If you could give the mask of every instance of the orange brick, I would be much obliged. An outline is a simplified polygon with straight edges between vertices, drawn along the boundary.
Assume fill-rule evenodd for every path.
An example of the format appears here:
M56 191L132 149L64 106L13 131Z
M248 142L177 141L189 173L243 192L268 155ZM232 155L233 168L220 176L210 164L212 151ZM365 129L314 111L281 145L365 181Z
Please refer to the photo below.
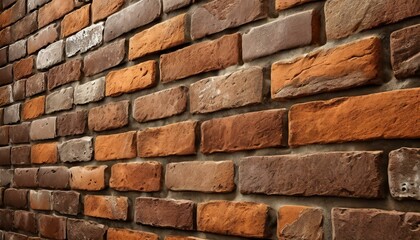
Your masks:
M110 240L158 240L159 238L157 234L140 231L137 231L126 229L109 228L107 234L107 239Z
M26 7L26 0L19 0L9 8L5 10L0 12L0 29L1 29L17 21L25 16L26 10L25 5Z
M278 11L290 8L294 6L301 5L308 2L314 1L316 0L276 0L275 5L276 10Z
M13 69L14 79L17 80L28 76L32 74L34 66L34 58L35 57L31 56L30 57L23 59L17 62L13 65Z
M112 166L111 170L110 187L120 191L132 191L152 192L161 190L161 185L162 165L158 162L143 162L141 163L119 163Z
M69 169L70 173L71 173L70 184L71 189L79 190L96 191L101 190L105 188L105 171L108 166L103 165L99 166L93 166L73 167Z
M277 235L279 240L296 239L323 239L323 227L322 229L323 217L322 210L318 208L309 207L303 206L283 206L279 208L277 218Z
M58 158L57 144L55 143L43 143L39 144L33 145L31 147L31 162L34 164L52 163L56 163Z
M84 215L88 216L108 219L117 220L127 220L128 204L128 197L101 196L95 195L87 195L84 199Z
M71 35L88 26L90 22L90 4L84 6L79 9L68 14L64 17L61 23L61 38L63 38Z
M44 114L45 110L45 96L40 96L32 99L30 99L23 104L22 116L23 120L28 120L36 118Z
M95 142L95 159L99 161L114 160L123 159L127 159L136 157L136 132L134 131L118 134L97 136Z
M119 10L124 4L124 0L93 0L92 7L92 18L94 23L107 17Z
M52 0L52 1L40 8L38 14L38 27L41 28L54 21L62 17L73 10L75 6L75 1L73 0Z

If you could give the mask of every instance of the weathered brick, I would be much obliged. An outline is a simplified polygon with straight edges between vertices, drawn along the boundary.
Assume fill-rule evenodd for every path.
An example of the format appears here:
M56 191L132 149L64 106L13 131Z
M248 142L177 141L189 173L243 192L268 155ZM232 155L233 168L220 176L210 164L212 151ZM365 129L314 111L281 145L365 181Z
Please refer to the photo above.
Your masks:
M164 240L205 240L207 239L193 237L179 236L165 236Z
M75 215L77 215L79 211L79 205L80 193L73 191L54 191L53 194L53 210L58 212L62 214Z
M90 161L92 158L93 154L92 137L84 137L82 138L69 140L64 142L60 144L58 148L59 150L60 161L63 162L83 162Z
M130 61L131 60L153 53L173 47L180 45L188 41L186 34L186 26L187 16L186 14L182 14L145 30L137 34L130 38L129 43L129 53L128 57Z
M9 124L16 123L20 121L20 115L21 103L17 103L4 108L4 115L3 120L4 124Z
M129 102L127 101L121 101L119 102L113 102L93 108L89 110L88 121L88 126L90 130L97 131L101 131L119 128L126 126L128 124L128 120Z
M63 19L61 23L61 38L64 38L69 36L79 31L88 26L89 26L90 20L90 4L84 6L79 9L72 12L66 15ZM66 41L66 48L68 43Z
M418 231L414 230L416 225L420 218L420 214L416 212L408 212L388 211L376 209L362 209L340 208L333 208L331 213L332 217L332 239L344 239L342 240L358 239L372 240L379 239L418 239L420 235Z
M35 120L33 121L30 128L30 136L31 140L39 140L52 139L56 137L56 121L57 117L48 117L43 119Z
M16 3L17 0L2 0L1 4L4 10L5 9L9 7L13 4Z
M64 61L64 40L60 40L53 43L49 45L45 48L39 51L37 57L36 63L37 69L45 69Z
M23 39L24 40L17 41L10 45L8 53L9 53L9 62L12 62L19 59L24 57L25 56L27 52L26 48L26 44L27 40Z
M231 192L235 189L234 176L234 163L231 161L222 161L218 162L208 161L198 161L196 162L192 162L170 163L166 165L165 184L167 188L173 191L187 191L210 192ZM203 178L203 176L212 176L208 177Z
M14 187L21 188L37 188L38 186L38 179L37 181L38 173L39 168L17 168L14 170L13 185Z
M42 167L39 169L38 176L39 187L43 188L56 189L67 189L69 186L70 172L67 167L64 167L57 166L53 167Z
M323 230L322 226L323 222L323 214L321 209L312 207L300 206L283 206L279 208L277 218L277 235L278 239L311 239L318 240L323 239Z
M128 197L101 196L97 195L86 195L84 198L84 215L94 217L110 219L115 220L127 220L128 204Z
M92 221L88 221L76 219L67 219L67 239L72 240L76 240L81 238L92 239L105 239L105 233L107 232L107 228L105 225L97 223Z
M376 27L383 24L387 24L397 22L406 18L418 15L420 14L420 6L417 1L409 0L396 1L392 0L375 0L371 1L357 0L331 0L326 2L324 10L325 14L326 34L328 39L337 39L346 37L352 34Z
M24 235L25 234L20 234L12 232L5 232L4 234L4 238L6 239L21 240L25 240L29 239L28 236Z
M239 180L240 192L245 194L260 193L271 195L326 196L354 197L363 198L381 198L383 194L384 177L381 173L380 166L384 163L380 152L330 152L328 153L318 153L303 155L285 155L262 157L250 157L242 159L239 166ZM290 179L293 179L293 184L290 184ZM329 168L329 172L324 170Z
M8 104L12 102L13 101L12 94L12 85L8 85L6 86L0 87L0 106L3 106Z
M14 165L26 165L31 164L31 159L30 155L31 151L31 146L29 145L21 145L17 146L13 146L11 149L11 163Z
M419 54L420 50L420 39L415 36L420 36L420 23L394 32L391 35L390 41L391 49L391 60L394 73L397 78L404 78L414 76L420 76L420 58Z
M161 187L162 165L158 162L143 162L139 163L122 163L114 164L111 169L110 187L119 191L132 191L151 192L160 191Z
M64 110L71 109L73 105L73 95L74 91L73 87L67 87L69 88L64 88L54 92L50 93L46 98L46 114Z
M36 214L31 212L25 211L15 211L14 218L14 223L15 229L17 229L26 232L32 233L36 233L38 232L38 228Z
M38 29L37 22L37 12L33 12L33 13L27 15L21 20L12 26L11 31L13 37L15 41L24 38Z
M1 30L0 31L0 47L2 47L10 44L14 42L13 41L11 31L11 27L8 27Z
M275 3L275 8L278 12L279 11L291 8L295 6L301 5L306 3L309 2L316 1L314 0L276 0Z
M197 153L195 144L196 140L196 131L198 123L197 121L188 121L167 125L162 127L148 128L137 133L137 152L140 157L152 157L176 155L188 155Z
M7 58L8 54L8 47L2 47L4 48L0 48L0 66L3 66L7 64L8 60Z
M81 71L82 65L82 61L78 59L76 60L68 61L60 65L50 69L48 72L47 76L48 82L48 89L51 90L55 88L63 85L69 83L80 80L82 74Z
M27 79L26 80L26 97L30 97L45 91L46 89L46 84L45 82L46 78L46 74L44 73L39 73L37 74L32 76Z
M113 67L121 63L125 56L125 41L126 40L122 39L107 45L92 52L87 55L84 59L84 72L86 76L91 76Z
M107 238L108 240L117 239L136 240L136 239L153 240L158 240L159 236L153 233L138 231L127 229L109 228L107 234Z
M18 209L26 209L28 206L28 190L20 189L8 188L4 191L3 202L4 200L4 205L7 206Z
M121 8L124 4L124 0L93 0L92 3L92 21L95 22L99 21L106 18L112 14L120 10Z
M34 164L52 163L56 163L57 161L58 156L57 149L57 144L55 143L39 143L41 144L32 145L31 148L31 162Z
M420 116L420 108L418 108L420 101L420 87L415 89L399 90L361 96L339 98L326 101L319 101L299 104L292 106L289 112L289 144L292 146L297 146L318 143L324 143L345 142L378 139L387 139L416 138L420 137L420 128L412 128L418 125L417 118L411 116Z
M11 143L16 143L14 144L23 143L29 143L29 137L30 123L28 122L24 123L22 123L18 125L16 125L10 126L9 131L10 144Z
M318 41L319 35L319 16L315 10L308 10L284 17L272 22L253 28L242 36L242 54L244 61L250 61L254 59L266 56L282 50L308 45Z
M39 27L40 28L62 17L73 10L75 6L75 1L73 0L52 0L52 1L45 5L39 9L38 19L38 23Z
M286 115L286 109L276 109L274 110L270 110L248 113L205 121L201 126L201 152L208 154L218 152L231 152L245 150L257 149L282 146L284 145L283 136L283 119ZM251 128L248 126L254 126Z
M11 184L13 177L13 170L11 169L0 169L0 187L9 187L10 183Z
M30 208L34 210L52 210L52 192L47 190L40 190L36 191L34 190L30 190L29 197L30 204Z
M106 96L116 96L120 95L124 93L128 93L151 87L155 85L157 80L156 77L156 71L157 73L156 65L157 65L156 61L149 61L119 70L109 72L106 77Z
M195 205L194 202L186 200L160 199L158 198L140 197L136 198L135 207L135 222L147 225L163 227L168 227L185 230L193 230L194 226L194 209Z
M133 104L133 117L136 121L141 122L145 122L169 117L183 113L187 107L188 92L188 88L181 86L157 92L137 98L135 100Z
M258 203L246 202L210 201L212 202L199 203L197 209L197 228L199 231L246 237L264 238L266 233L266 227L269 207L267 205Z
M25 99L25 89L26 81L24 78L23 80L15 81L15 83L13 85L13 99L16 101L20 101Z
M0 85L4 85L9 84L13 82L13 65L11 64L1 68L0 69Z
M103 99L105 94L105 78L103 77L95 80L84 83L85 84L78 85L75 87L74 98L74 103L77 104L87 104L87 103L99 101Z
M166 13L176 10L189 5L192 2L194 2L194 0L163 0L163 11Z
M26 12L26 0L17 0L15 4L14 4L9 8L5 10L0 13L0 28L3 28L12 24L16 22L25 16Z
M168 82L184 78L201 73L222 69L239 63L240 53L240 34L233 34L231 35L226 35L218 39L211 41L200 42L171 53L161 55L160 60L160 73L162 82Z
M30 120L38 117L44 114L45 110L45 96L38 96L40 97L33 98L28 100L23 103L22 115L22 119L25 120Z
M71 189L78 190L96 191L101 190L105 188L105 171L107 167L105 164L100 166L94 166L74 167L70 168L71 177L70 182Z
M27 8L28 12L32 12L31 11L36 9L51 1L52 0L27 0Z
M101 44L103 35L102 37L104 26L104 22L98 23L85 28L72 36L68 37L66 40L66 53L67 57L71 57L78 53L83 53Z
M95 140L94 152L95 160L100 161L114 160L134 158L137 156L136 147L136 131L127 132L118 134L97 136Z
M17 62L13 65L13 71L14 79L17 80L32 75L34 68L34 57L32 56L30 56Z
M66 220L68 220L64 217L62 217L47 215L43 215L39 215L38 223L40 236L52 239L66 239Z
M151 22L161 15L161 2L152 0L141 0L137 2L108 17L105 23L105 27L104 38L105 42L110 41L122 35L123 34L141 26L145 25Z
M87 121L87 110L79 110L81 111L72 112L63 114L58 116L57 121L57 135L60 136L71 136L85 133L86 129Z
M222 76L207 78L190 85L190 112L195 113L207 113L229 108L233 108L250 105L251 104L261 103L263 99L263 73L261 68L257 67L253 67L246 69L237 71L233 73Z
M48 45L54 42L58 39L58 30L59 24L55 23L53 23L44 28L40 30L35 34L29 37L27 43L27 48L28 54L31 54Z
M0 146L2 146L9 145L9 126L0 126Z
M9 209L0 209L0 228L3 230L12 230L14 226L13 225L14 211Z
M0 147L0 166L9 166L11 163L11 157L10 155L11 149L8 145L7 147Z

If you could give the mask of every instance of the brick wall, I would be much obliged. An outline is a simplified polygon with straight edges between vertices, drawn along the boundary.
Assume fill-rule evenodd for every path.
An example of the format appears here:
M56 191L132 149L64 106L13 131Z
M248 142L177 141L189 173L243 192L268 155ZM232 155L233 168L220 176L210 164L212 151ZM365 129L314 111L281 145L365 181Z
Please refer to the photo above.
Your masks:
M220 239L231 240L249 238L282 239L390 239L420 239L420 3L415 0L84 0L1 0L0 22L0 239L140 239L155 240Z

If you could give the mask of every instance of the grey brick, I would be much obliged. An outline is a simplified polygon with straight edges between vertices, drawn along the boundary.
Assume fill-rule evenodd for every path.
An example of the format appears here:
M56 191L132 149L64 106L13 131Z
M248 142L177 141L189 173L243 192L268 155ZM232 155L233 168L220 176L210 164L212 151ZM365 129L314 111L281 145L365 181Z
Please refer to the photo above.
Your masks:
M51 44L47 47L44 49L40 50L37 56L36 64L38 69L45 69L64 61L64 40L61 40Z
M63 110L71 109L73 105L73 94L74 90L73 87L68 87L54 92L50 94L46 97L46 114L50 113Z
M92 137L85 137L78 139L74 139L64 142L63 143L59 145L59 152L60 160L63 162L81 162L90 161L92 158L93 154Z
M98 101L104 98L105 84L105 78L103 77L80 85L75 86L74 98L74 103L77 104L84 104Z
M30 129L30 136L31 140L37 140L52 139L56 137L56 121L57 117L49 117L44 119L34 120L32 123Z
M103 35L104 24L105 23L101 22L94 25L92 25L82 30L71 36L66 39L66 53L67 57L71 57L78 53L83 53L94 47L99 45L102 43Z

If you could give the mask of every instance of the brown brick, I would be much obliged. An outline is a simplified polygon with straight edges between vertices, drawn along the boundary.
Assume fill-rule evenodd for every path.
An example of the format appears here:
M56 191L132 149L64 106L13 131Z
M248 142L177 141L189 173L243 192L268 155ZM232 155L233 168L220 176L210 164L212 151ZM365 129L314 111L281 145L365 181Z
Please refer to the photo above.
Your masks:
M79 211L79 205L80 193L73 191L54 191L53 194L53 210L58 212L62 214L75 215L77 215Z
M18 209L26 209L28 206L28 190L20 189L9 188L4 191L3 202L4 200L4 205L7 206Z
M84 72L86 76L91 76L113 67L121 63L125 56L125 41L126 40L122 39L107 45L99 49L88 54L84 59Z
M11 31L11 27L8 27L1 30L0 31L0 47L2 47L10 44L14 42L13 41Z
M156 83L156 71L157 73L156 65L156 61L148 61L133 66L118 70L109 72L106 77L106 88L105 92L106 96L117 96L126 93L134 92L143 89L153 87Z
M26 12L26 0L19 0L9 8L5 10L0 13L0 28L3 28L12 24L16 22L25 16Z
M32 14L27 15L21 20L12 26L11 31L13 37L15 41L19 40L25 37L34 32L38 29L37 22L37 12L30 13Z
M316 0L276 0L275 3L275 9L278 11L284 10L296 6L304 4L308 2L314 1Z
M44 215L39 215L38 226L39 224L39 230L40 236L52 239L66 239L66 219L67 218L63 217Z
M0 87L0 106L3 106L11 103L12 101L13 103L12 92L12 87L11 85L7 85L7 86Z
M269 209L267 205L263 204L247 202L210 201L212 202L199 203L197 209L197 227L199 231L238 236L245 237L265 238L268 211Z
M25 211L15 211L14 218L14 225L16 229L26 232L35 233L39 232L38 231L37 221L36 214L31 212Z
M22 79L22 78L30 76L33 72L34 68L34 57L32 56L30 56L17 62L13 65L13 69L14 77L15 80Z
M32 145L31 150L31 162L34 164L55 163L57 163L58 158L57 143L42 143L38 144Z
M97 222L74 219L67 219L67 239L72 240L74 240L82 238L91 239L105 239L105 234L107 230L107 228L105 225L96 223Z
M105 188L105 171L108 166L102 165L100 166L92 166L74 167L70 168L70 172L71 176L70 181L70 185L71 189L78 190L96 191L101 190Z
M88 126L90 130L97 131L101 131L119 128L123 127L128 125L128 121L129 101L121 101L119 102L113 102L93 108L89 110L88 121Z
M38 168L17 168L14 170L13 185L14 187L21 188L37 188L38 186Z
M13 97L14 101L19 101L24 100L26 96L25 87L26 83L26 79L22 79L24 80L15 81L15 83L13 85Z
M416 138L420 137L420 128L412 128L418 125L418 120L414 116L420 116L420 108L418 108L420 101L420 88L400 90L360 96L332 99L333 100L311 102L292 106L289 112L289 144L292 146L297 146L318 143L324 143L345 142L378 139L389 139Z
M273 99L282 99L306 96L326 92L330 92L379 82L378 78L380 66L380 58L381 46L380 39L376 37L370 37L326 50L317 51L303 57L296 58L291 61L281 61L273 64L271 69L271 95Z
M173 11L187 6L191 4L195 0L164 0L162 1L163 5L163 11L166 13L172 12Z
M369 240L384 239L418 239L420 235L415 227L420 218L420 213L416 212L406 212L388 211L376 209L367 209L333 208L331 213L332 217L332 221L333 239L340 239L344 240L359 239Z
M45 78L46 80L46 74L44 73L39 73L29 77L26 81L26 97L30 97L34 95L38 94L45 91L46 89Z
M162 165L158 162L143 162L139 163L122 163L114 164L111 169L110 187L119 191L132 191L151 192L160 191L161 187Z
M90 4L88 4L66 15L63 19L61 23L61 38L64 38L73 34L88 26L89 26L90 20Z
M185 230L193 230L194 226L194 209L195 205L193 201L181 200L164 199L144 197L140 197L136 198L135 207L135 221L142 224L161 227L168 227Z
M11 182L12 182L13 176L13 170L11 169L0 169L0 187L9 187Z
M22 116L23 120L29 120L34 119L44 114L45 110L45 96L40 96L35 98L27 100L23 105Z
M140 231L136 231L128 229L109 228L107 234L107 240L139 240L137 239L145 240L159 240L159 236L153 233L146 232Z
M78 81L81 77L82 60L72 60L55 67L49 70L47 75L48 83L48 89L51 90L55 88L71 82Z
M128 56L129 60L131 60L153 53L173 47L180 45L188 41L186 35L186 31L185 27L186 23L186 14L182 14L156 25L141 32L137 34L130 38L129 43L129 51Z
M19 146L13 146L11 149L11 163L14 165L22 165L31 164L30 151L31 153L31 146L29 145L21 145Z
M29 143L29 137L30 123L26 122L18 125L16 125L10 126L9 131L10 144L11 143L16 143L14 144L21 143Z
M42 188L59 189L67 189L69 186L70 173L67 167L57 166L55 167L41 167L39 170L38 174L38 178L39 186Z
M33 35L28 38L27 47L28 54L31 54L48 45L54 42L58 39L58 30L59 24L55 23L52 24L42 29L35 34Z
M416 36L420 36L420 23L394 32L391 35L390 41L391 49L391 60L394 73L397 78L404 78L414 76L420 76L420 62L418 53L420 52L420 39Z
M38 20L39 28L40 28L62 17L73 10L75 6L75 1L73 0L52 0L51 2L45 5L39 9Z
M0 67L1 67L7 64L8 60L7 58L8 54L8 47L2 47L4 48L0 48Z
M30 190L29 198L30 200L30 208L34 210L52 210L52 192L47 190L40 190L36 191L34 190Z
M51 93L46 96L46 105L45 110L47 114L60 111L72 109L73 105L73 101L74 89L73 87L70 87L66 88L61 88L61 89Z
M165 236L164 240L205 240L207 239L193 237L179 236Z
M239 63L240 54L240 50L239 46L240 42L240 34L233 34L231 35L227 35L215 40L202 42L192 45L171 53L165 54L160 57L160 73L162 82L168 82L184 78L201 73L222 69Z
M92 20L94 23L106 18L111 15L111 14L116 12L121 9L121 8L124 4L124 0L93 0L92 7Z
M325 3L325 13L326 33L328 39L337 39L346 37L352 34L376 27L380 25L392 23L414 16L419 15L420 11L420 4L416 1L410 0L392 1L374 0L370 1L358 0L332 0Z
M231 161L222 161L218 162L208 161L197 161L193 162L170 163L166 165L165 184L167 188L173 191L187 191L210 192L231 192L235 189L234 176L234 163ZM212 176L210 177L203 178L203 176Z
M128 197L101 196L95 195L86 195L84 198L84 215L94 217L110 219L115 220L127 220L128 204Z
M0 229L5 230L12 230L14 226L13 225L14 211L9 209L0 209Z
M87 121L87 110L79 110L81 111L72 112L63 114L58 116L57 119L57 135L60 136L71 136L85 133L86 129Z
M94 148L95 152L95 159L98 161L116 160L134 158L137 156L136 147L136 131L127 132L118 134L97 136L95 140L95 144Z
M0 68L0 85L4 85L9 84L13 82L13 65L10 64L2 68Z
M310 239L319 240L323 239L323 230L322 226L323 222L323 214L321 209L312 207L300 206L283 206L279 208L277 218L277 235L278 239Z
M188 92L188 88L181 86L153 93L148 95L142 96L136 99L133 104L133 118L139 122L145 122L169 117L183 113L187 107Z
M10 155L11 149L8 145L7 147L0 147L0 166L9 166L11 163L11 159L10 161L11 156Z
M197 121L185 121L187 122L182 122L154 128L149 128L138 132L137 137L137 149L139 157L152 157L176 155L188 155L197 153L195 145L196 139L196 130L198 123Z
M9 126L0 126L0 146L8 145L9 143Z

